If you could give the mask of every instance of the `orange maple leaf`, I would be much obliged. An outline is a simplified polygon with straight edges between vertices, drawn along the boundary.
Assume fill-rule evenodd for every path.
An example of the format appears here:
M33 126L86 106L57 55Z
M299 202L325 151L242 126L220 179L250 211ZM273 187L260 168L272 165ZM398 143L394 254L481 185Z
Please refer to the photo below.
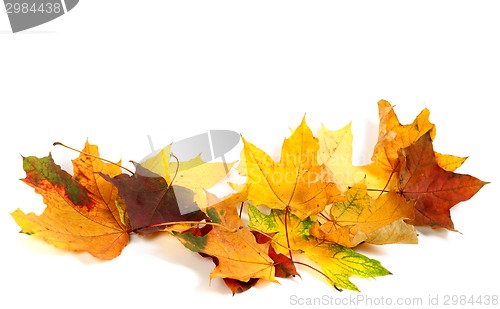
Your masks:
M184 246L194 252L202 253L217 259L216 267L210 275L210 279L217 278L226 278L233 279L244 282L248 282L253 279L264 279L276 283L275 274L274 261L268 254L270 243L261 244L257 242L255 237L249 229L243 227L243 223L239 217L237 210L228 198L228 200L206 208L208 216L214 224L211 228L209 232L202 236L199 236L189 231L181 234L174 234Z
M405 220L414 218L414 202L408 201L397 193L392 191L386 194L381 195L376 199L369 195L364 180L349 189L346 193L346 200L333 204L330 210L330 216L331 220L322 224L316 223L311 230L311 235L315 236L322 239L334 242L345 247L354 247L363 242L380 244L395 243L417 243L417 236L413 226L406 224ZM388 234L385 229L388 225L392 228Z
M121 170L117 165L103 163L98 157L99 155L97 146L91 145L87 142L82 154L72 162L75 173L73 177L54 163L51 155L43 158L29 157L23 158L23 166L26 173L25 183L34 188L36 192L42 195L47 206L43 213L38 216L33 213L24 214L19 208L11 214L24 233L40 238L57 247L77 252L85 251L98 258L105 259L111 259L118 256L128 243L129 237L129 227L121 222L119 212L115 204L118 190L96 173L101 172L111 176L121 175Z

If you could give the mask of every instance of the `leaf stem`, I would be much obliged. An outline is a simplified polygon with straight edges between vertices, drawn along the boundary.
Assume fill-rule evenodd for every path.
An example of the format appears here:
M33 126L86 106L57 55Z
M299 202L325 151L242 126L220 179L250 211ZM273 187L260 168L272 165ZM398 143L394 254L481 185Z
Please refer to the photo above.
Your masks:
M317 272L326 278L334 287L334 288L340 292L342 292L342 289L338 288L333 280L327 275L318 269L308 264L301 262L292 260L292 263L304 266L309 268Z
M58 146L56 145L62 146L66 148L80 153L97 159L104 161L121 168L131 173L132 174L134 174L134 172L133 172L127 168L120 165L109 160L93 155L76 149L68 146L60 142L55 142L54 141L53 146Z
M244 203L245 202L241 202L241 204L239 214L240 220L242 215Z
M290 243L288 231L288 227L287 223L288 223L289 210L289 206L288 205L285 209L285 212L284 225L286 237L288 250L289 252L289 256L292 261L293 261L293 257L292 252L290 245Z
M320 213L319 214L320 216L326 220L332 222L330 221L334 221L332 220L325 215L326 214Z
M175 158L177 162L177 165L175 173L173 177L169 186L171 186L173 183L178 173L180 164L178 157L176 156L172 153L170 153L170 156Z
M136 233L141 230L144 229L158 227L167 227L172 225L185 224L206 225L216 226L221 227L229 231L230 232L235 232L240 228L235 228L231 229L221 224L213 222L190 221L174 221L172 222L167 222L155 224L152 224L147 226L141 227L131 230L132 233Z
M390 191L383 189L373 189L367 188L367 191L371 191L380 192L382 193L380 194L385 193L391 192Z
M317 272L323 276L333 285L336 290L341 291L343 290L339 288L338 288L333 280L327 275L320 270L308 264L302 262L296 261L291 258L290 257L291 262L295 264L301 265L309 268ZM268 238L276 244L286 249L291 253L291 248L284 245L277 241L271 236L263 232L253 228L248 228L254 231L258 232ZM282 264L283 263L275 263L274 266Z
M399 166L400 162L398 162L396 167L392 169L391 173L388 180L387 181L383 189L380 193L379 197L385 192L389 192L385 190L388 186L396 170Z

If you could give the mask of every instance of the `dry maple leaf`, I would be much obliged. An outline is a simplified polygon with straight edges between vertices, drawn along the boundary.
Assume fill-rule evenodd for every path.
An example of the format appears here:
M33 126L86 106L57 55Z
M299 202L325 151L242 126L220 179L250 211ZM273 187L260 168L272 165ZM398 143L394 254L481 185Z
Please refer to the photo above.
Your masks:
M194 193L194 200L198 206L202 209L208 206L205 190L211 188L223 179L227 175L229 168L230 170L235 163L204 162L201 158L201 154L189 161L178 162L170 162L170 146L167 146L154 156L141 163L142 167L163 177L167 183L169 183L192 190Z
M247 169L239 172L247 176L248 192L248 199L256 205L264 205L271 208L289 210L301 219L320 212L329 204L341 198L340 193L328 169L323 165L318 164L317 160L318 142L307 125L304 118L301 123L291 136L283 142L280 161L276 162L263 151L243 138L244 146L242 156L243 166Z
M257 243L255 236L246 228L244 228L241 220L235 207L223 201L216 205L206 208L207 213L212 222L215 223L207 234L201 237L189 232L179 234L175 234L184 246L194 252L202 253L217 258L218 262L217 266L210 275L211 279L219 277L232 279L247 282L254 278L267 280L272 282L276 282L275 275L274 262L272 258L267 254L269 249L269 243L263 244Z
M458 174L454 172L467 159L435 152L432 143L437 128L429 120L429 111L425 108L411 124L401 125L393 108L386 100L378 102L380 123L379 136L370 165L352 166L352 136L350 124L339 130L331 131L322 126L316 139L303 118L301 123L283 143L279 162L275 161L265 152L243 139L244 146L238 171L248 182L240 185L227 183L236 192L221 199L206 191L224 178L232 164L206 163L199 156L187 162L170 162L169 146L144 162L144 166L136 164L136 173L122 174L119 165L99 158L97 146L86 144L79 157L73 161L74 177L55 164L50 154L45 158L23 157L23 167L26 173L24 181L42 195L47 206L41 216L16 210L11 214L24 233L38 237L58 247L75 251L86 251L98 258L111 259L119 255L128 242L130 233L150 234L159 231L169 231L187 248L211 259L216 265L209 278L222 278L233 294L247 290L261 280L276 282L276 277L288 277L298 275L295 265L305 266L323 275L334 288L359 291L350 280L351 276L371 278L391 274L381 263L349 249L361 244L417 243L414 225L427 225L455 230L449 210L458 203L469 199L487 183L469 175ZM318 268L292 258L296 254L302 254L317 264ZM244 209L248 211L249 227L244 226L241 216ZM270 214L261 213L256 206L271 207Z
M281 253L277 253L272 246L269 246L268 256L274 261L275 273L275 277L287 278L293 276L299 275L296 270L294 262L289 258ZM230 289L233 294L245 292L257 284L260 278L252 278L246 282L230 278L222 278L227 287ZM204 236L211 230L211 226L208 225L202 228L194 228L189 230L188 232L196 236ZM252 233L255 237L258 244L264 244L269 242L270 240L269 236L253 231ZM217 257L208 255L203 253L199 253L201 256L211 258L215 265L219 267L219 261Z
M383 267L379 261L371 259L348 248L343 247L334 243L326 242L319 242L314 246L305 251L306 257L319 264L324 274L330 278L329 283L338 289L346 289L359 292L358 287L350 281L349 277L353 276L365 278L372 278L380 276L384 276L392 274L387 269Z
M323 124L318 133L319 146L318 155L318 164L324 164L329 168L333 175L333 181L337 184L341 191L345 191L351 186L365 178L365 173L353 165L352 161L353 145L352 147L353 137L351 129L351 123L346 126L338 130L329 130Z
M120 196L124 200L126 209L133 231L142 234L148 234L160 231L165 230L168 223L187 221L201 221L207 218L194 201L194 193L189 189L179 186L173 186L168 184L163 177L149 171L138 164L135 164L136 171L133 175L123 174L118 175L113 178L103 174L103 177L118 188Z
M424 109L415 119L412 123L405 125L401 124L392 106L385 99L378 102L380 120L378 141L374 148L372 159L372 163L357 168L366 176L366 184L368 188L383 190L397 190L397 174L401 168L399 154L402 149L409 146L418 140L422 136L428 132L432 139L436 134L436 128L434 124L429 121L430 113L428 109ZM465 160L465 158L442 154L435 154L438 158L438 164L448 170L453 170L459 167Z
M246 291L253 287L259 280L259 278L252 278L246 282L235 279L229 278L222 278L225 284L231 291L233 295L237 293L241 293ZM212 225L207 225L200 227L192 228L183 232L185 234L189 233L194 236L200 237L204 237L206 234L212 230ZM219 265L219 261L217 257L208 255L200 252L197 253L203 257L212 259L217 268ZM175 237L177 233L173 233Z
M289 214L285 224L285 211L281 210L271 210L271 214L267 215L262 213L254 206L251 203L248 208L248 213L250 221L249 224L250 228L254 229L262 233L272 236L273 242L277 251L285 254L289 253L289 250L296 251L302 251L310 246L311 237L309 231L316 222L308 218L301 220L296 216Z
M416 200L416 215L413 224L418 225L429 225L434 228L444 227L450 230L454 230L454 225L450 216L450 209L458 203L469 199L474 195L487 183L469 175L459 174L445 170L438 164L434 152L430 133L426 133L415 142L401 151L401 156L402 166L399 179L399 187L402 194L408 199Z
M352 142L352 137L349 126L338 131L330 131L323 127L319 132L320 146L318 160L325 163L331 170L338 185L344 190L355 185L355 181L364 175L366 185L369 189L369 195L377 198L391 191L400 191L400 173L403 167L401 154L402 149L409 147L415 143L422 137L427 134L431 140L436 135L436 127L429 120L429 112L426 108L419 114L411 124L403 125L399 122L393 108L387 101L382 100L378 102L380 123L378 141L375 147L371 163L364 166L352 166L351 160ZM405 238L404 236L410 236L411 232L401 219L378 231L379 235L367 235L366 241L371 241L375 243L386 243L386 241L407 242L414 242L414 237ZM436 166L446 171L452 172L462 165L466 158L442 154L434 152ZM336 240L346 245L346 239L354 235L349 227L343 227L336 232L336 237L340 237L340 232L343 231L344 241ZM415 222L422 224L421 215L417 212ZM328 223L323 229L332 230L332 223ZM440 226L444 221L436 225L432 220L427 220L430 225ZM406 228L406 232L398 235L402 237L393 238L397 232L403 232ZM452 225L447 224L449 228L453 229ZM428 208L428 212L435 211ZM418 207L423 207L420 202ZM405 195L408 199L411 195Z
M373 241L377 244L400 243L418 243L417 236L414 227L404 222L405 220L414 218L414 202L408 201L395 192L391 192L381 195L376 199L369 195L364 180L347 190L345 201L333 204L330 210L330 219L326 222L322 224L316 223L311 230L311 234L319 238L334 242L345 247L353 248L362 242L369 242ZM389 235L385 229L389 225L391 226ZM385 237L379 237L381 232Z
M115 201L118 190L96 173L101 172L114 176L121 173L121 169L114 164L106 164L96 158L99 154L96 146L86 143L83 153L73 162L75 175L71 176L54 163L51 155L43 158L29 157L23 158L23 167L26 173L25 183L34 188L36 193L42 194L47 207L39 217L33 213L25 214L19 209L12 213L13 218L22 229L23 233L38 237L57 247L74 251L85 251L96 257L103 259L111 259L118 256L128 243L129 237L128 232L130 228L121 222L119 213L115 205Z
M250 289L254 286L259 282L260 278L252 278L247 281L243 281L235 279L229 278L222 278L225 284L231 291L233 295L244 292ZM217 257L208 255L203 253L199 253L200 255L204 257L211 258L215 265L218 267L220 262L219 261Z
M287 253L288 251L283 242L288 238L290 239L290 249L296 252L303 252L310 259L317 263L321 268L323 272L322 274L328 278L328 282L337 289L347 289L357 291L359 290L349 279L350 276L355 276L369 278L391 274L379 262L357 253L352 250L328 241L320 240L312 236L309 231L315 222L308 218L305 220L301 220L293 214L288 214L289 218L286 220L290 227L285 227L285 212L281 210L272 210L270 214L266 215L262 213L254 206L250 205L248 210L250 222L250 227L262 233L272 235L275 249L279 252Z
M211 193L207 192L207 198L211 206L215 208L221 208L228 207L232 208L231 212L234 212L234 208L239 206L241 210L247 198L247 188L245 185L241 186L235 185L232 186L240 190L223 198L219 198ZM272 246L268 246L268 256L274 261L275 277L279 277L286 278L290 276L298 275L293 262L287 257L280 253L276 253ZM231 290L233 294L246 291L255 285L259 280L259 278L251 278L247 281L242 281L234 278L224 277L223 280L227 287ZM201 228L191 228L183 234L189 233L193 235L193 236L202 237L206 235L212 230L213 226L211 225L206 225ZM254 236L257 244L267 244L270 240L269 236L253 231L252 233ZM212 256L204 253L199 252L200 256L211 258L215 265L219 266L219 260L216 256ZM210 222L207 224L211 224L214 222Z
M297 271L295 266L294 261L287 256L281 253L276 252L273 246L269 246L269 250L268 254L274 262L275 270L275 277L285 278L297 276L300 276ZM268 242L271 239L264 237Z
M373 160L377 162L379 166L389 171L393 171L398 169L399 161L399 150L410 145L420 138L424 134L428 132L433 139L436 133L435 125L429 121L430 111L425 108L415 119L412 124L403 125L400 123L393 108L390 103L384 100L378 101L380 122L379 133L379 139L374 149Z

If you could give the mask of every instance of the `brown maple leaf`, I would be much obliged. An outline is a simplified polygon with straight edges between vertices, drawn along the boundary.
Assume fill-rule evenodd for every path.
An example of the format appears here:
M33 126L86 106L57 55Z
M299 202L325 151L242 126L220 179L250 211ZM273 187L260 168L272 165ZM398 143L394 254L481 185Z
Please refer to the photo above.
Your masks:
M415 225L429 225L434 228L446 228L450 230L454 230L454 225L450 216L450 209L460 202L468 200L480 190L487 183L469 175L460 174L448 171L439 166L435 154L430 133L426 133L415 142L401 151L400 159L402 163L399 179L399 188L403 196L416 201L415 205L416 211L415 218L412 223Z
M148 234L164 230L169 223L187 221L201 221L207 218L194 201L194 192L184 187L169 185L164 178L144 168L140 164L135 164L136 168L136 173L132 175L122 174L116 176L112 178L103 174L103 177L118 188L120 195L125 202L126 209L133 231L142 234Z

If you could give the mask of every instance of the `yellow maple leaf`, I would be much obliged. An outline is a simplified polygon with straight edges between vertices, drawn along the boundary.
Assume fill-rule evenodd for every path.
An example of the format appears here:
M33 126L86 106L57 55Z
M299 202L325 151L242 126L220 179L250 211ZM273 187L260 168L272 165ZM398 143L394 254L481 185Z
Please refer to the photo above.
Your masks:
M340 193L329 170L323 165L318 164L317 153L319 146L318 142L307 125L304 118L302 122L292 135L283 142L280 161L276 162L266 153L243 138L244 148L242 154L243 166L247 169L239 172L247 176L248 190L248 199L257 206L263 205L275 209L287 209L301 219L321 212L326 206L341 198Z
M349 277L354 275L358 277L373 278L379 276L383 276L391 274L387 269L383 267L379 261L367 257L352 250L333 243L323 242L319 242L314 247L310 247L305 253L306 257L319 264L325 275L329 278L328 282L338 289L347 289L355 291L359 291L358 287L349 280Z
M341 191L346 191L349 187L365 178L365 173L353 165L352 158L353 146L352 148L353 137L351 129L351 124L349 124L338 130L329 130L323 125L319 131L318 136L319 143L318 160L318 164L325 164L330 170L333 175L334 182L337 184Z
M141 163L141 166L161 176L171 185L173 178L173 184L190 189L195 193L194 200L201 209L211 206L207 202L207 197L204 190L211 188L224 178L235 163L206 162L201 159L201 154L191 160L177 163L175 160L171 162L170 145L161 150L159 153Z

